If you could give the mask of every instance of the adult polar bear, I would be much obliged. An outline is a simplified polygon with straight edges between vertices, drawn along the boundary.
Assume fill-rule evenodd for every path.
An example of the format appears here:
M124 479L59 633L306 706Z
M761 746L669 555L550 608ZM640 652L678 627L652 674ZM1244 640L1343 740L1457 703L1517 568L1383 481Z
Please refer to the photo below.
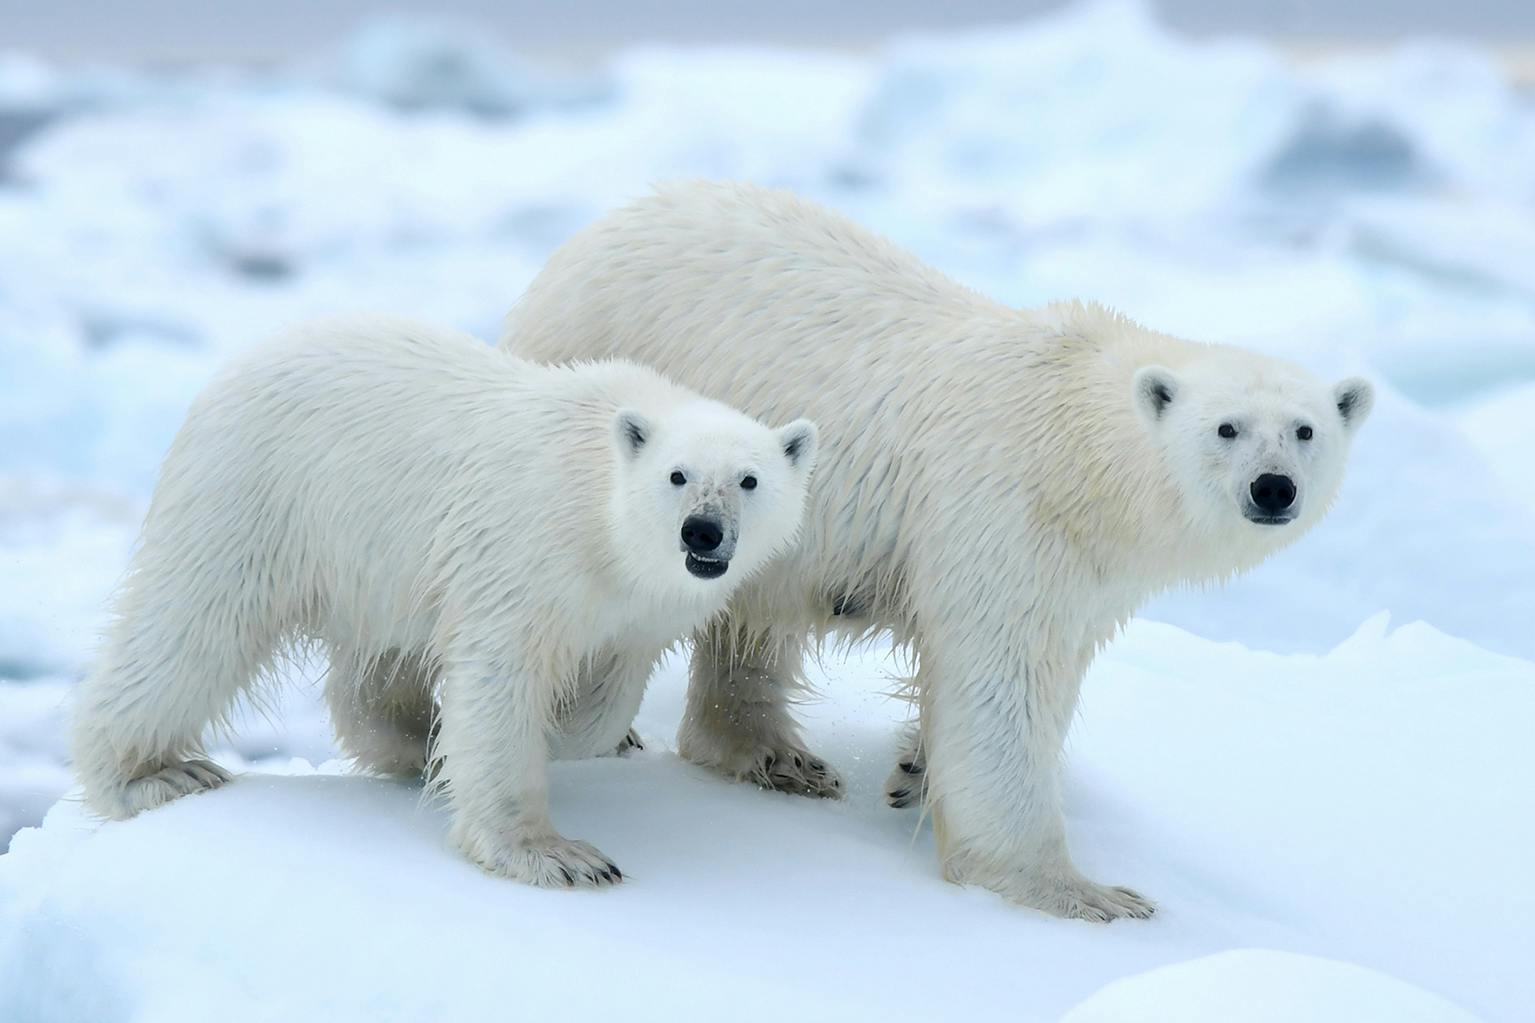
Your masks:
M899 805L925 782L945 875L1057 915L1098 920L1150 915L1153 904L1129 889L1096 884L1076 871L1068 852L1061 810L1059 757L1090 659L1148 597L1175 584L1220 579L1255 565L1320 519L1340 483L1351 438L1372 404L1371 386L1355 378L1329 388L1294 366L1233 348L1191 343L1153 332L1102 308L1071 303L1020 311L989 301L844 218L778 190L698 182L666 188L600 220L560 248L509 316L502 345L541 361L623 356L652 365L709 395L768 419L801 408L821 426L822 453L799 548L732 598L733 633L699 637L679 749L685 757L733 776L792 791L835 795L836 775L804 750L788 712L809 631L887 629L915 650L921 724L892 779L890 798Z
M799 527L816 444L814 425L800 419L777 431L638 366L618 362L553 369L510 357L467 335L404 321L358 317L308 326L254 349L212 383L193 406L166 459L103 656L79 693L73 761L91 809L122 818L226 781L228 774L199 755L202 733L294 643L321 643L330 657L326 692L342 747L365 767L418 777L427 761L433 690L441 678L441 711L432 750L452 813L452 841L487 871L548 886L604 885L622 877L596 848L558 835L549 818L545 759L613 751L629 727L655 663L669 646L723 610L732 590L790 542Z

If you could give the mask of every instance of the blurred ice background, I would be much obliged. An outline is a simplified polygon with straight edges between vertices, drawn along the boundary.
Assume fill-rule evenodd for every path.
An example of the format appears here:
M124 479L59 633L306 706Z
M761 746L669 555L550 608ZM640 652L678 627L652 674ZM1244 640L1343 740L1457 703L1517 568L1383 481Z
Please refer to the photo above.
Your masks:
M1157 14L1144 3L789 5L451 3L432 18L370 15L362 2L37 5L5 0L0 3L0 845L63 792L62 701L89 662L105 599L125 562L161 456L191 398L224 356L281 325L312 314L374 308L440 320L487 336L553 247L588 220L665 178L730 177L795 188L888 234L961 280L1014 304L1078 297L1105 300L1158 329L1285 354L1329 375L1365 371L1383 390L1338 508L1314 536L1227 588L1167 595L1145 613L1203 636L1280 652L1324 652L1383 609L1506 654L1535 659L1535 198L1535 108L1530 95L1535 6L1483 2L1236 5L1180 0ZM324 720L304 693L277 723L254 722L235 742L243 757L329 754Z
M894 929L907 898L949 942L956 977L983 953L1046 964L1029 993L1064 1006L1107 976L1245 941L1369 962L1496 1012L1529 1005L1528 978L1509 967L1529 945L1529 894L1504 882L1531 846L1528 779L1535 765L1522 740L1535 675L1535 5L1501 0L864 4L454 0L386 11L364 0L0 0L0 849L68 789L63 731L68 690L88 667L106 599L126 561L162 455L188 404L222 358L277 327L311 314L380 309L444 321L488 337L541 262L570 233L614 205L672 177L729 177L787 185L880 229L961 280L1011 303L1097 298L1155 327L1294 357L1323 374L1368 373L1382 389L1335 513L1310 538L1230 587L1172 594L1144 614L1206 639L1142 623L1096 669L1074 743L1071 814L1089 858L1129 862L1172 900L1172 913L1151 930L1080 936L978 899L912 886L931 864L927 838L902 851L900 823L875 805L892 717L877 654L825 667L849 678L809 714L862 802L844 808L755 801L729 787L702 788L663 749L675 724L682 672L673 663L654 686L640 723L662 743L639 764L572 765L560 778L603 776L683 830L702 811L730 823L693 864L717 871L717 892L666 888L662 842L648 888L636 886L638 934L649 944L647 911L697 921L705 937L741 865L784 867L782 842L802 853L789 861L803 904L782 915L796 931L815 912L871 977L889 975L868 927ZM134 902L142 879L165 878L163 834L189 833L171 883L193 874L202 844L284 838L261 823L263 786L237 786L198 816L157 815L100 843L71 838L71 808L8 858L17 910L67 963L104 899ZM335 755L312 688L293 687L272 718L249 716L220 755L233 765ZM430 823L421 856L397 835L379 846L344 829L292 836L350 872L355 849L441 885L456 866ZM215 872L114 955L218 926L231 887ZM840 912L867 833L911 860ZM423 921L453 893L477 909L486 895L476 876L418 893ZM532 895L497 890L486 927L500 927L499 905L540 925ZM44 942L4 960L17 976L46 975ZM401 823L370 810L358 835ZM807 851L825 835L847 864ZM357 913L395 913L359 895Z

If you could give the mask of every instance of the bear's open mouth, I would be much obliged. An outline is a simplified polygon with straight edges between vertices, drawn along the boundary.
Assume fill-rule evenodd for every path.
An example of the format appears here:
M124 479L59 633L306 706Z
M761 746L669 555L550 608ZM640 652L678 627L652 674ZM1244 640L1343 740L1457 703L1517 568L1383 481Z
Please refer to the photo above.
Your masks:
M689 553L685 559L685 565L688 571L696 577L707 579L717 578L725 574L729 565L728 560L708 559Z

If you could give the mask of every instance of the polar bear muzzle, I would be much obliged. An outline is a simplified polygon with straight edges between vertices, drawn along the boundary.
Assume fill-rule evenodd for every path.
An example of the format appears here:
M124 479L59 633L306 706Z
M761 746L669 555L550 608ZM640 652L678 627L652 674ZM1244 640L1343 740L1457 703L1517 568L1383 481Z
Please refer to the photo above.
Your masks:
M725 549L725 531L717 520L701 515L689 515L683 522L680 532L680 538L686 554L685 565L690 574L700 578L710 579L722 577L728 569L731 550Z
M1249 486L1250 506L1244 511L1248 520L1261 525L1283 525L1295 520L1297 513L1297 488L1291 476L1272 473L1265 473L1258 476Z

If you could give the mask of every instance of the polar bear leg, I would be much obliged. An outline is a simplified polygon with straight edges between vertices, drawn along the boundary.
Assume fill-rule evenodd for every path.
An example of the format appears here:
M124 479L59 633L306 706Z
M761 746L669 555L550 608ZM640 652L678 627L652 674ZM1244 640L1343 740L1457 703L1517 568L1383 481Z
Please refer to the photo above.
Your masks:
M643 743L630 726L640 706L657 657L653 652L621 651L599 659L577 679L576 700L559 714L556 729L551 738L552 755L558 760L620 754L630 749L643 749Z
M551 724L557 682L508 664L504 657L494 660L447 658L442 685L442 710L433 756L437 769L431 783L445 791L453 813L450 841L487 872L544 887L598 887L621 882L623 874L605 855L587 843L565 838L555 831L549 818L547 772L548 748L546 733Z
M420 777L426 765L433 717L432 688L434 673L424 654L393 649L376 658L333 645L325 692L336 737L344 752L361 768L382 775L409 778Z
M840 798L843 785L835 770L804 748L789 709L794 694L802 688L798 679L803 657L803 638L779 633L750 640L716 623L695 638L685 715L678 737L678 752L686 759L734 779L793 794Z
M919 650L928 782L932 793L934 828L945 877L953 882L985 886L1014 901L1057 916L1105 922L1124 917L1149 918L1155 905L1131 889L1095 883L1078 872L1070 858L1061 807L1060 768L1065 734L1076 705L1080 674L1055 668L1070 658L1034 658L1014 664L1005 649L992 649L977 637L1007 634L984 623L970 635L978 650L959 650L960 657L944 657L930 650Z
M887 804L895 808L903 808L921 806L927 802L926 756L921 744L920 722L913 721L905 727L900 740L896 766L888 777L885 786Z
M104 816L122 820L187 794L213 789L229 780L230 774L204 757L201 737L210 724L225 719L239 695L261 675L277 647L281 629L259 595L230 589L226 579L240 575L217 563L151 561L141 555L118 601L119 612L95 672L82 683L76 697L71 756L89 808Z

